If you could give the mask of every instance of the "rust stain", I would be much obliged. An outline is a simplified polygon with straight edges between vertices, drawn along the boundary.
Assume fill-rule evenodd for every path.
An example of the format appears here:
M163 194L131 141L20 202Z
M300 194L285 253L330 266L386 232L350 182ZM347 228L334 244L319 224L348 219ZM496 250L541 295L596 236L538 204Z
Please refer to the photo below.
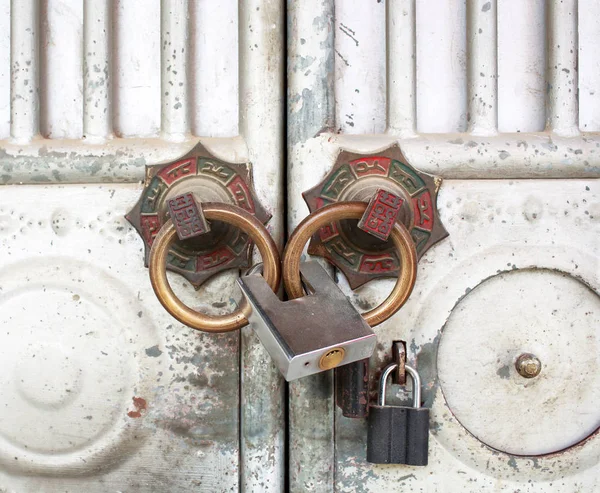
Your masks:
M136 409L135 411L130 411L126 414L131 418L140 418L141 416L141 411L148 409L147 408L147 404L146 400L140 397L133 397L132 400L134 405Z

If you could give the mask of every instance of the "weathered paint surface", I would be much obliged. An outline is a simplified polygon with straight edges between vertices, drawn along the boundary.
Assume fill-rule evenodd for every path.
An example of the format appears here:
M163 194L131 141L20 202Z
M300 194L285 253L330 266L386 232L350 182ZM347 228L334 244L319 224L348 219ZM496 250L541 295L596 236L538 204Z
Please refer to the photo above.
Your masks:
M0 276L2 315L0 320L3 360L2 425L0 429L0 485L14 491L97 491L135 489L142 491L234 491L238 489L239 366L237 333L217 336L196 332L176 322L161 308L152 291L140 254L141 242L123 216L141 193L138 185L84 186L54 186L4 187L0 201L0 241L4 254ZM231 310L235 303L228 293L233 280L224 276L199 293L203 308L216 312ZM171 281L186 302L197 305L198 295L191 286L172 276Z
M37 139L26 145L22 145L4 141L0 147L0 183L5 184L89 183L132 182L143 181L145 164L156 164L173 160L191 150L199 139L190 137L183 141L176 143L157 138L149 139L113 139L99 142L67 140ZM201 138L202 142L208 147L215 156L221 156L227 160L237 162L247 160L248 150L243 139L239 137L233 138Z
M113 70L112 57L108 55L111 49L113 33L112 26L112 11L110 1L104 0L85 4L83 11L83 49L85 54L83 62L83 137L89 141L103 141L113 136L113 130L112 126L113 112L111 102L113 83Z
M140 242L122 216L136 201L146 165L172 160L191 150L200 138L215 156L231 162L252 162L257 193L273 215L268 228L281 245L283 232L283 123L284 65L282 1L221 2L217 10L211 2L142 0L82 2L62 0L38 7L38 1L0 1L0 108L0 184L34 184L38 186L3 187L0 202L0 234L5 260L0 266L0 297L9 307L3 320L7 366L2 417L6 426L0 429L0 489L8 491L282 491L284 487L284 389L279 374L249 328L240 333L210 336L181 326L164 312L151 291ZM231 311L240 295L235 286L236 272L218 276L197 293L177 276L169 277L175 290L190 305L212 313Z
M190 85L187 83L189 78L189 33L190 29L188 0L171 0L167 2L161 2L161 38L160 42L161 56L161 89L163 93L160 98L161 104L161 135L167 140L183 140L191 131L190 119L191 109L189 94Z
M595 54L597 41L600 37L600 4L594 0L579 0L578 7L579 12L578 27L578 75L579 89L578 93L579 105L579 124L581 131L586 132L600 130L600 93L595 89L598 84L598 78L600 74L600 65Z
M497 1L480 0L467 2L466 10L467 25L466 32L467 44L470 48L467 60L467 75L469 82L467 90L467 100L468 108L467 119L469 132L476 135L492 135L496 133L498 128L498 65L497 48L498 44L497 31L498 22L497 9Z
M425 384L424 395L433 417L429 467L375 466L365 463L366 429L364 421L344 418L333 406L330 376L305 381L290 391L290 486L292 491L394 491L405 488L416 491L592 491L598 488L598 443L597 435L563 453L530 458L511 454L543 453L572 444L598 427L597 416L583 413L550 440L544 440L545 429L561 426L574 409L559 404L582 398L587 410L598 405L594 368L598 365L597 305L600 286L598 227L599 208L600 140L591 110L578 122L578 107L572 104L574 87L588 87L586 98L593 106L599 71L589 49L596 42L598 22L590 2L575 2L527 3L473 0L445 3L408 0L388 0L384 28L377 6L334 20L334 24L374 33L387 29L387 60L369 68L370 81L355 77L352 91L339 79L334 85L336 106L351 107L357 90L368 95L360 112L380 120L354 118L350 127L343 111L332 110L337 117L333 131L314 134L315 120L301 121L310 131L289 142L289 225L292 229L308 212L299 194L317 184L332 166L340 149L372 154L398 141L411 165L449 180L442 187L439 204L451 237L423 256L414 295L396 317L375 329L381 340L372 363L376 371L389 361L392 340L408 340L410 361L418 366ZM492 286L506 281L507 289L528 287L551 300L537 320L534 297L512 295L529 323L523 335L517 312L506 319L504 346L486 338L486 326L492 325L481 299L490 304L504 291ZM533 346L549 364L538 384L523 387L515 370L511 352ZM392 281L373 282L352 293L341 274L338 281L361 310L368 310L382 300ZM524 395L532 407L513 420L518 410L491 405L484 417L469 408L471 393L488 387L495 398L522 407ZM468 345L474 330L483 349L473 356L482 370L465 377L457 372L459 360L468 368L469 355L452 348ZM542 331L556 331L573 323L578 335L561 337L562 345L574 344L579 350L552 353ZM336 73L364 68L359 53L348 48L343 57L335 57ZM291 68L288 73L292 96L312 90L315 83ZM299 24L289 32L288 45L290 52L309 38L309 24ZM554 383L553 353L579 384ZM383 72L386 76L386 116L381 113L381 96L372 86ZM571 69L577 46L588 51L581 75ZM291 5L292 16L318 11L316 5ZM536 427L527 428L525 421L536 406L541 417ZM325 97L316 98L312 111L325 109ZM326 57L315 48L309 53L322 65ZM547 178L584 178L588 181L551 181ZM349 34L335 31L335 36L351 44ZM580 20L578 40L573 28L574 16ZM324 467L323 460L334 456L333 469ZM543 394L556 398L556 408L542 398ZM334 437L324 428L334 421ZM580 376L577 369L582 360L585 368ZM487 446L471 433L479 433ZM373 129L388 129L375 135Z
M333 129L335 118L334 80L334 1L311 0L303 2L302 9L297 2L288 2L288 36L287 43L289 56L288 69L288 170L287 178L288 200L287 218L289 234L308 212L300 193L316 183L315 177L323 176L333 160L322 160L322 154L318 148L312 155L304 145L321 140L322 132ZM334 478L333 379L330 371L294 381L289 384L289 489L294 492L309 491L327 491ZM302 68L302 63L310 63L310 67Z
M498 129L502 132L522 132L543 131L546 123L545 104L545 71L546 63L544 54L546 42L545 13L545 0L532 0L528 2L521 2L513 0L497 2L498 74ZM488 72L480 71L485 76Z
M543 263L531 269L519 267L515 260L508 271L494 275L481 283L456 304L444 327L438 353L438 376L448 405L460 423L481 441L493 448L513 455L541 455L555 453L585 439L600 427L600 361L598 357L600 342L597 332L600 325L600 298L594 283L595 271L585 266L575 268L570 272L544 267ZM533 353L541 363L540 375L526 380L516 370L515 361L523 353Z
M441 15L436 1L387 0L386 26L382 26L381 5L361 11L360 28L367 32L386 29L387 67L382 56L369 60L372 79L337 80L333 74L350 66L360 74L362 41L351 16L334 19L334 2L289 2L289 225L292 227L307 213L299 193L315 184L332 164L341 146L357 152L375 151L399 140L411 163L424 170L450 178L598 178L600 149L597 88L600 75L594 49L597 46L598 18L592 0L550 2L547 9L538 1L525 11L525 20L519 24L533 33L530 41L519 35L516 20L508 19L502 4L494 1L453 2L456 23ZM294 491L396 490L401 484L413 489L445 491L454 486L466 490L593 490L598 473L591 457L598 457L597 443L592 439L573 451L548 458L556 461L508 457L481 445L453 420L442 398L442 388L435 382L437 348L444 336L440 329L456 303L457 311L473 303L466 289L478 290L485 276L493 278L504 268L527 274L528 267L535 266L567 272L569 277L576 271L569 261L577 257L581 231L596 231L597 201L575 212L567 208L551 209L560 200L575 192L565 189L560 182L544 189L555 198L551 204L536 183L445 184L449 198L454 186L463 205L443 209L453 219L462 242L461 256L468 253L474 259L462 267L480 277L462 277L455 272L447 279L427 281L432 271L453 265L450 254L457 252L438 246L441 253L428 255L422 264L420 282L431 285L431 300L446 299L447 305L438 313L407 308L407 318L398 316L395 322L403 334L415 331L413 353L417 354L427 381L434 382L426 393L438 417L433 427L435 437L432 459L438 466L439 475L389 466L370 469L363 463L358 446L364 438L361 422L344 423L333 413L330 376L325 374L291 388L290 488ZM173 143L161 139L161 73L167 82L180 81L169 74L166 55L161 63L160 2L155 1L144 12L147 22L136 22L136 29L127 29L141 1L118 2L115 11L107 12L107 2L85 3L83 80L84 140L60 140L39 137L40 128L50 136L79 136L80 121L65 126L58 99L52 104L44 91L40 94L40 56L46 60L37 2L0 0L2 12L12 11L11 30L0 15L0 178L2 183L42 183L131 182L142 180L144 164L175 158L190 149L196 141L173 127L164 133ZM226 439L214 441L226 445L203 449L184 456L183 451L207 430L196 430L193 423L207 423L210 433L229 437L229 427L237 419L223 411L220 418L209 418L207 409L198 410L197 401L191 402L190 388L208 399L236 399L238 389L223 376L210 374L209 360L225 356L211 345L198 346L198 334L163 328L159 306L145 319L147 330L116 347L106 348L123 357L114 359L110 368L125 368L123 372L136 386L131 393L114 403L120 415L135 423L130 448L113 447L110 459L105 459L103 444L77 449L91 453L90 463L98 468L69 463L70 476L56 477L59 466L43 473L52 478L43 482L21 470L4 476L2 487L19 491L79 491L83 483L91 491L120 487L119 470L131 477L130 489L153 491L193 489L172 471L195 470L201 477L193 490L237 487L239 445ZM65 187L55 189L60 191L61 198L47 202L43 187L7 188L7 235L2 244L11 248L6 262L60 251L71 252L74 262L48 257L52 262L34 261L40 279L52 278L63 283L64 290L40 292L37 299L51 299L58 313L44 313L46 319L55 321L59 341L78 339L79 328L65 324L60 317L75 310L70 304L84 300L84 311L93 312L103 331L120 328L106 345L135 332L101 309L107 300L71 292L77 284L124 294L125 300L147 279L129 264L139 253L132 243L121 246L101 212L115 211L98 195L96 209L83 209L74 220L65 206ZM281 235L282 195L272 193L283 180L276 164L282 155L277 105L277 75L283 49L278 49L282 2L248 3L240 21L240 127L243 138L212 139L205 144L216 154L233 161L251 159L257 171L259 193L278 215L273 226L275 235ZM259 408L245 407L242 448L249 452L241 484L249 490L264 486L277 491L282 485L283 434L276 423L282 423L281 408L278 406L282 391L272 366L249 331L242 333L242 383L253 382L243 402L251 402L259 395L265 414ZM237 134L237 99L232 104L226 94L236 92L238 72L233 61L237 58L237 26L235 1L223 7L232 35L217 44L203 43L194 27L190 27L191 55L204 74L211 73L217 92L195 81L187 93L201 111L177 121L174 100L172 116L175 125L190 126L196 135L229 136ZM47 391L45 367L30 366L37 377L10 394L38 411L63 406L69 418L81 416L87 427L74 427L80 435L56 440L59 460L66 460L64 451L89 438L94 423L111 425L111 409L101 414L73 414L70 392ZM181 380L178 394L155 392L145 383L164 361L174 361L171 374ZM504 197L503 187L521 186L527 195L536 190L545 198L488 209L488 196ZM493 74L476 70L480 64L494 67L494 50L491 50L487 30L497 12L500 77L495 90ZM359 93L361 116L354 115L348 128L358 135L388 128L387 134L350 136L322 132L340 128L346 114L336 110L356 104ZM424 33L452 33L454 44L444 41L442 49L452 61L445 72L434 65L439 43L425 41ZM63 373L83 389L77 369L83 365L67 365L59 350L46 351L48 365L65 369ZM207 299L224 309L234 280L230 276L216 281ZM18 261L2 287L27 293L29 281ZM421 95L419 104L429 104L423 95L443 82L441 89L448 96L429 112L417 109L417 92ZM7 458L7 472L20 467L47 467L41 452L27 451L34 460ZM523 233L517 240L545 237L546 245L519 249L505 241L514 234ZM22 214L25 221L9 219L25 193L37 200ZM376 288L355 295L355 301L363 309L383 294ZM229 31L216 20L205 29L213 40ZM514 376L504 361L494 378L506 385ZM102 53L114 53L110 41L119 39L115 65L103 63ZM472 250L493 240L509 249L495 252ZM39 206L53 225L36 225L32 210ZM112 373L98 385L103 397L118 380ZM156 416L174 424L171 428L152 424L145 433L147 417ZM559 236L569 242L569 250L556 254L552 242ZM76 46L69 46L67 70L77 70ZM520 133L494 135L494 101L498 101L499 130ZM133 305L122 308L122 319L147 313ZM593 256L576 264L597 267L597 242L592 245ZM207 19L201 6L211 4L190 2L197 18ZM130 50L137 36L147 36L141 52ZM190 377L207 371L207 380L191 386ZM96 28L99 20L106 26L115 22L116 34ZM218 340L227 349L237 344L228 335ZM336 43L349 42L348 50L335 55ZM103 245L90 262L89 244ZM416 128L437 130L443 133L415 135ZM106 258L116 252L120 260L116 269ZM19 336L27 342L33 339L29 326ZM87 194L94 186L66 187ZM61 66L53 61L44 70L60 72ZM83 35L76 28L64 34L78 39ZM485 200L468 195L485 188ZM423 78L424 63L430 61L430 76ZM257 425L258 419L272 425L264 430ZM337 442L333 441L333 422L337 421ZM61 275L45 270L60 265ZM467 29L465 58L462 26ZM40 243L31 240L38 226ZM427 115L432 119L417 122L417 115ZM503 60L514 60L516 66L503 66ZM61 236L57 232L92 231ZM512 266L496 267L497 258ZM28 439L44 438L48 429ZM597 190L591 180L587 184L597 197ZM121 184L106 189L132 189ZM387 101L386 122L381 102ZM426 324L427 316L442 316ZM138 303L151 303L149 294ZM89 343L82 351L96 351ZM80 110L65 108L70 116Z
M417 3L416 14L416 60L417 128L420 133L441 133L462 132L467 130L467 67L466 0L449 0L444 2L437 1Z
M334 115L334 7L333 2L315 2L306 3L306 9L297 9L292 4L288 10L288 58L287 71L295 75L288 80L288 123L287 127L288 145L294 146L316 136L321 132L333 129L335 116Z
M422 375L425 405L432 408L429 466L420 469L404 466L375 466L365 463L365 423L336 416L336 488L340 491L395 491L399 484L418 491L594 491L599 485L600 419L596 412L599 404L598 377L600 338L597 328L600 299L600 272L598 268L600 221L600 187L598 181L505 181L501 187L494 181L448 181L441 188L439 203L441 216L451 236L428 252L421 263L413 295L400 313L375 329L380 343L371 364L378 372L390 361L392 340L405 339L407 343L407 361L416 366ZM514 359L528 349L541 355L544 367L538 379L526 380L515 373ZM348 293L363 310L377 304L392 281L380 281ZM393 385L389 403L409 403L410 396Z
M335 110L336 124L335 131L347 134L364 133L382 133L385 129L386 72L378 69L385 63L385 44L386 40L385 17L386 6L384 2L366 2L359 0L337 0L335 4L335 87L336 101ZM371 20L367 23L361 22L365 17ZM358 126L355 122L362 122Z
M284 85L285 61L283 54L284 38L284 5L280 1L248 0L240 3L240 46L243 51L240 60L240 132L248 147L249 159L253 166L255 188L261 202L266 205L272 217L267 227L280 248L282 248L284 233L284 155L285 151L283 118L285 90ZM240 490L244 492L279 492L285 489L285 389L282 377L251 328L247 327L241 331L241 456L240 472L241 476ZM236 295L241 295L237 289Z
M81 138L83 134L83 25L83 2L72 2L68 0L40 3L40 32L39 41L42 48L40 60L40 79L45 81L40 86L40 133L50 138ZM36 77L30 77L30 85Z

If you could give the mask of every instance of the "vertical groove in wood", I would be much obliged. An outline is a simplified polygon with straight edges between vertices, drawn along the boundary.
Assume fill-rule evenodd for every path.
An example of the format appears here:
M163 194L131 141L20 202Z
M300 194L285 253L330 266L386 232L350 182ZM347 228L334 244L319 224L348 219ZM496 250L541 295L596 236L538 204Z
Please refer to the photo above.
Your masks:
M498 119L497 52L497 0L468 0L467 7L467 36L468 58L467 80L468 86L468 126L469 132L475 135L493 135L497 133Z
M314 185L327 171L333 163L324 151L321 133L325 131L334 131L335 104L334 62L335 50L334 20L335 6L334 0L306 0L288 3L288 109L288 180L287 228L290 233L308 212L300 193ZM299 492L329 493L334 490L335 470L333 381L330 371L292 381L289 386L289 491L293 493Z
M581 132L600 132L600 92L598 88L600 84L600 63L598 63L598 42L600 38L600 2L596 0L579 0L578 9L578 32L579 36L578 67L579 126Z
M10 123L11 119L10 98L11 73L10 60L10 25L11 21L10 16L10 0L0 0L0 140L6 139L10 137Z
M188 11L188 0L161 0L161 132L164 139L181 141L190 133L188 68L189 34Z
M416 132L416 33L415 0L388 0L387 7L386 29L387 33L387 123L389 131L403 138L414 136Z
M189 73L189 95L191 131L193 135L215 137L231 137L239 135L239 55L238 51L239 29L239 6L237 0L220 0L218 8L214 8L214 4L203 0L189 0Z
M334 37L334 0L322 2L306 0L302 6L294 4L290 5L288 11L288 100L287 104L288 120L287 130L288 134L288 151L290 160L293 159L292 148L297 144L305 141L323 131L334 131L335 121L335 107L334 58L335 54Z
M39 4L37 0L12 0L11 5L11 101L11 137L17 142L28 142L39 133L39 45L38 41L39 33Z
M273 215L267 226L280 249L284 233L284 155L285 39L285 2L264 0L245 0L239 3L239 120L240 132L247 146L249 158L254 168L254 184L260 200ZM252 329L248 327L241 331L240 458L240 492L253 492L278 493L285 490L285 382L270 357Z
M111 4L110 0L85 0L84 5L84 123L83 131L85 139L93 140L109 138L113 134L112 121L112 69L111 58L112 20Z
M548 4L547 57L547 84L546 127L557 134L565 136L570 136L579 134L578 121L578 28L577 24L578 10L578 0L550 0Z
M546 4L545 0L530 0L526 2L519 0L501 0L497 5L498 25L497 29L498 43L497 49L498 59L498 129L500 133L527 132L544 131L546 114L545 105L546 89Z
M386 88L387 82L385 56L386 35L385 4L381 2L366 2L362 0L335 0L334 40L335 56L334 72L335 76L335 131L347 134L376 134L384 132L386 127ZM297 70L310 70L317 62L307 59L300 62Z
M416 28L417 88L416 92L417 108L417 132L422 133L446 133L465 132L467 128L468 101L467 96L467 44L466 27L467 21L466 0L446 0L442 1L419 1L416 10Z
M155 137L160 135L161 127L161 5L160 0L111 0L113 14L112 31L112 69L113 131L115 135L121 138Z

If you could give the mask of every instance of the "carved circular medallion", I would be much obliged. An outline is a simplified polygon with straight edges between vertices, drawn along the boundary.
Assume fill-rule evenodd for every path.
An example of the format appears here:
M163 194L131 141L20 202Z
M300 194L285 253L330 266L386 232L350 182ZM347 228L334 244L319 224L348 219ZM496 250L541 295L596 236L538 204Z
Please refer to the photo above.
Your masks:
M442 332L437 359L439 381L448 406L459 422L476 438L494 449L514 455L535 456L557 452L584 440L600 427L600 361L599 354L600 299L597 294L577 279L566 274L546 269L509 271L492 277L470 291L454 308ZM523 378L514 365L522 355L532 352L543 364L543 371L531 378ZM464 330L475 326L478 330Z
M61 475L68 471L77 474L106 467L124 450L133 450L143 444L146 434L143 425L147 407L152 406L153 386L154 379L146 378L158 372L158 358L152 358L139 349L155 345L158 338L156 329L148 317L142 317L144 310L134 294L110 273L88 263L62 257L45 257L9 265L0 271L0 311L0 356L3 370L0 374L0 463L5 469L21 474Z
M436 445L430 452L449 455L477 471L493 484L504 481L526 484L552 483L570 476L575 482L582 472L598 466L600 459L600 431L598 427L599 351L598 322L600 285L594 255L569 246L495 245L457 263L434 282L433 288L420 298L409 331L422 384L424 406L430 407L430 430ZM527 351L541 360L543 368L535 378L525 379L517 372L516 360ZM391 400L392 405L411 402L409 395L405 400ZM513 263L519 258L519 268Z

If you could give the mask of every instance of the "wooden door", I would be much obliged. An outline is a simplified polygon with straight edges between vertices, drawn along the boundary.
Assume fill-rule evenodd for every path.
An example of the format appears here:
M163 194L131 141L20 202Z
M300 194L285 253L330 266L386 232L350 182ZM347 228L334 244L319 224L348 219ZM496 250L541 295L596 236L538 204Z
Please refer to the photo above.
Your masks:
M596 1L388 0L381 2L335 0L296 2L289 6L288 57L289 106L288 113L289 226L293 229L308 212L300 193L318 183L333 165L340 150L374 154L397 142L412 166L444 178L437 204L449 237L429 250L420 261L416 286L407 304L391 319L375 328L379 343L371 364L377 375L391 359L392 340L406 340L409 361L422 375L425 406L432 408L428 467L378 466L366 463L366 421L344 418L334 404L332 374L324 373L290 385L290 491L349 492L419 491L428 492L561 492L594 491L600 487L599 340L600 294L599 185L600 114L598 45L600 12ZM374 307L390 291L392 281L373 281L353 292L341 274L338 281L362 311ZM535 353L543 366L538 378L526 379L516 372L515 361L523 353ZM408 394L398 387L387 397L390 404L409 403Z
M160 306L151 288L144 262L142 241L124 217L139 198L145 166L176 159L200 141L226 162L252 162L257 195L273 216L269 228L279 243L283 236L283 4L269 1L222 2L149 0L1 0L0 5L0 193L0 319L2 400L0 426L0 490L14 492L97 492L282 491L284 437L282 380L250 329L218 336L197 332L178 323ZM179 276L170 277L179 295L187 302L208 311L231 310L237 296L234 274L220 275L197 293Z

